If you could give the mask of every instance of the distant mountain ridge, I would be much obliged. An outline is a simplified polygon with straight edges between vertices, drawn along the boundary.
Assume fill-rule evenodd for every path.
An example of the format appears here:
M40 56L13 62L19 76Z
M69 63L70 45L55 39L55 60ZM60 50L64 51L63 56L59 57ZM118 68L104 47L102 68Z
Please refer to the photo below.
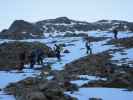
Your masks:
M10 29L4 29L0 34L0 38L10 38L14 39L18 38L19 39L28 38L32 38L40 36L44 36L44 34L49 33L56 33L69 32L73 33L80 32L86 32L94 30L105 31L111 31L115 28L119 30L120 31L129 31L133 32L133 22L130 22L118 20L101 20L94 22L91 23L82 21L78 21L70 19L66 17L59 17L55 19L49 19L40 21L33 23L27 22L23 20L17 20L13 22L9 28Z
M36 23L37 25L38 26L44 30L44 32L48 33L51 32L64 32L68 31L72 32L81 31L86 31L84 32L94 30L109 31L113 29L113 28L117 28L120 31L133 31L133 23L131 22L124 21L118 20L100 20L95 22L89 23L90 22L77 21L69 19L66 17L58 17L60 18L46 20L40 21Z

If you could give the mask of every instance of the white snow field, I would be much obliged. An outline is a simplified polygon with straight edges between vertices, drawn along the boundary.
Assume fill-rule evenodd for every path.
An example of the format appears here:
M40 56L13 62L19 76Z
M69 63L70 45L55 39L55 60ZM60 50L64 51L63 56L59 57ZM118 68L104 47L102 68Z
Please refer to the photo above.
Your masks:
M101 98L103 100L133 100L133 92L126 91L123 89L109 88L80 88L79 91L75 92L71 94L71 92L65 92L65 94L67 94L73 97L79 98L77 99L79 100L89 100L89 98Z
M49 38L41 39L37 39L19 40L21 41L32 42L36 41L47 44L48 46L53 47L55 43L57 44L64 43L68 46L64 47L64 49L67 49L71 52L66 54L64 53L62 53L62 59L63 60L59 61L55 58L48 58L44 59L44 62L47 63L52 63L52 69L55 70L62 70L64 65L81 57L86 56L85 44L81 37L47 37ZM104 100L126 100L133 100L133 92L122 91L121 89L102 88L80 88L80 90L79 91L74 93L75 94L70 94L68 91L67 94L68 94L78 98L80 100L88 100L89 97L99 97L103 99ZM31 69L23 69L23 72L19 73L18 71L8 71L10 72L4 71L0 71L0 89L2 89L6 87L9 83L16 82L28 77L33 77L39 74L40 73L39 69L38 71ZM108 40L105 40L97 42L93 42L92 45L92 49L93 53L97 53L108 50L111 48L116 48L112 45L103 45L110 39L106 39ZM112 33L102 32L91 31L91 32L86 33L92 36L99 37L103 36L106 37L112 37ZM2 91L0 93L0 100L15 100L15 99L12 95L8 95ZM90 80L96 79L95 77L91 77L87 76L88 80L77 80L77 82L76 83L80 85L89 81ZM133 33L129 34L130 33L123 33L125 32L119 34L119 35L121 38L131 36L133 36ZM132 59L133 55L132 57L133 53L132 54L133 49L129 49L131 50L126 50L126 51L128 55L125 55ZM115 54L113 59L119 59L123 55L119 55ZM9 42L14 40L0 40L0 43ZM49 80L53 78L51 76L47 78L49 79ZM82 77L86 77L84 76L79 76ZM39 67L38 65L37 67ZM117 57L118 55L118 58Z

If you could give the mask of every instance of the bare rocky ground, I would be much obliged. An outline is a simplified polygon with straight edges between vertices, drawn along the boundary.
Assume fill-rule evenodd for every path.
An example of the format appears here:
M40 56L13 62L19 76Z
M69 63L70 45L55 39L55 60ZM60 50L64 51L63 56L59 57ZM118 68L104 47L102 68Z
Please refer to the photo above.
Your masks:
M126 88L129 90L133 90L133 78L132 80L133 74L133 68L128 66L128 63L119 65L113 63L112 57L114 57L111 55L117 52L121 52L126 48L132 48L132 37L128 37L130 38L126 38L117 40L111 40L105 45L114 45L119 46L118 50L117 48L113 49L113 48L103 52L86 56L74 61L69 63L65 65L63 70L60 71L56 70L51 70L51 66L44 66L42 70L40 75L34 78L28 78L17 83L12 83L4 90L11 94L15 95L16 99L19 100L75 100L77 99L64 94L64 92L69 91L73 92L78 90L79 87L101 87ZM75 84L71 83L72 80L76 80L79 79L78 75L88 75L95 76L107 79L105 80L94 80L84 84L82 86L78 86ZM50 75L52 78L48 79Z

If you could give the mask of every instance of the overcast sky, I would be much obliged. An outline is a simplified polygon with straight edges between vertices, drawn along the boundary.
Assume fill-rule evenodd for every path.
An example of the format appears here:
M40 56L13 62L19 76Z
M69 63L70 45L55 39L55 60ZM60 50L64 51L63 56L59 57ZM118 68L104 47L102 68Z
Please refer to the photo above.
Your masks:
M23 19L27 21L34 22L40 20L48 19L53 18L64 16L77 20L86 21L93 22L91 21L96 21L102 19L114 19L132 21L133 23L133 12L132 14L133 6L133 0L0 0L0 30L4 28L8 28L10 25L14 20Z

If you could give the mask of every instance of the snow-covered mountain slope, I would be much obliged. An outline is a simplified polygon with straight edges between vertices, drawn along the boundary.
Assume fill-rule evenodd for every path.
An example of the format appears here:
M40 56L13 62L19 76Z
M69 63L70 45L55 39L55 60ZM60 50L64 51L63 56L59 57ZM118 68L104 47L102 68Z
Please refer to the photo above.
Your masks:
M58 17L60 18L50 19L44 20L36 22L33 23L22 20L17 20L13 22L9 28L10 29L4 29L4 30L0 32L0 38L12 39L16 39L33 38L40 38L45 34L54 34L54 33L59 35L62 34L82 33L85 33L89 31L97 31L95 30L104 31L112 31L114 29L118 29L118 31L133 31L133 23L131 22L124 21L118 20L102 20L94 22L89 23L89 22L82 21L78 21L70 19L66 17Z

